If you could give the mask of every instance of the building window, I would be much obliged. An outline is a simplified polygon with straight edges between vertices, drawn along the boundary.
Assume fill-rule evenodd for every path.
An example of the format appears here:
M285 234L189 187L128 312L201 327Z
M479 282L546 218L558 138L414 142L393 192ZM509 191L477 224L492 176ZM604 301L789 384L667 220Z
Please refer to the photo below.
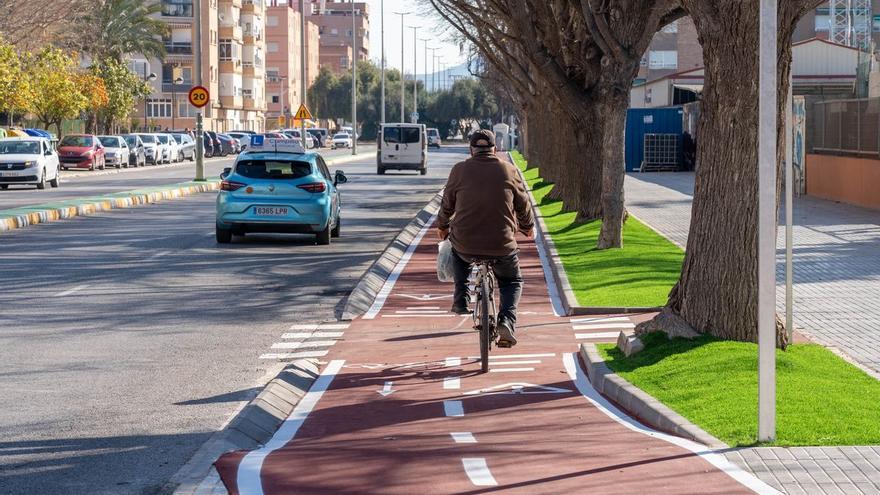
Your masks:
M280 99L278 95L272 95L271 98L271 103L276 104L280 102Z
M670 23L665 26L663 26L662 31L664 33L670 34L674 34L678 32L678 22L677 20Z
M192 0L162 0L162 15L172 17L193 17L193 9Z
M348 59L348 57L341 57L340 60L340 68L343 69L347 69L349 64Z
M649 51L648 64L650 69L677 69L677 51L673 50L669 50L667 51Z
M225 39L227 40L220 40L219 51L219 59L222 61L241 60L241 45L231 40Z
M278 18L275 16L267 16L266 23L267 26L272 27L278 26Z
M830 8L824 7L826 8L817 8L815 12L815 16L814 27L816 31L825 32L830 31L831 18L830 13Z
M274 42L271 42L267 43L267 52L271 53L275 53L278 52L278 43Z
M331 31L331 35L338 35L338 29L336 28L332 28Z
M147 99L147 118L170 118L172 106L171 99L161 98L163 99Z
M196 117L197 109L190 104L185 98L181 99L179 97L177 104L177 113L176 117L187 118L192 118Z
M243 97L248 98L254 98L254 94L252 89L242 89L242 93Z

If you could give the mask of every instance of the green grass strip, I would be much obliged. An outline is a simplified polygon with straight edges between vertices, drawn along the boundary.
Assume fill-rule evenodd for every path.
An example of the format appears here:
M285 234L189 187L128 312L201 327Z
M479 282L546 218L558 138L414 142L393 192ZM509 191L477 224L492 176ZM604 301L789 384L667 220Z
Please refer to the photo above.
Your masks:
M709 336L690 341L682 339L668 340L663 334L651 334L644 337L645 350L627 359L612 345L599 345L599 351L613 371L665 404L695 424L732 446L753 445L757 436L757 348L756 344L718 340ZM880 382L821 346L813 344L797 344L777 353L777 440L774 445L785 446L880 445Z
M600 233L601 221L582 223L575 222L576 212L563 212L562 201L545 199L553 185L542 180L537 169L526 169L526 162L519 152L512 152L515 162L523 172L561 259L571 286L580 305L594 307L653 307L662 306L666 303L669 291L678 279L684 255L681 249L633 217L628 218L623 231L624 245L622 249L596 250L596 244Z

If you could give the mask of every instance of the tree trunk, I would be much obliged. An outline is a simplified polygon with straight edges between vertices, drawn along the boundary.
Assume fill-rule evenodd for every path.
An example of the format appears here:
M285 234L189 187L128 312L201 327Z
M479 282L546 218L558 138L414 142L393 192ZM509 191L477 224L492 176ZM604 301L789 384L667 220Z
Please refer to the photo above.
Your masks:
M758 342L757 310L758 184L757 136L758 116L758 1L739 2L703 3L699 0L683 0L693 18L702 43L705 68L705 83L698 129L697 163L691 221L687 249L679 281L671 291L667 306L698 331L731 340ZM776 129L782 129L787 76L790 68L790 43L794 25L801 14L780 17L779 54L779 116ZM777 324L777 345L784 348L788 343L781 325ZM783 140L781 132L777 139L777 157Z
M628 102L628 94L622 95L618 91L614 91L597 105L597 114L604 116L601 120L602 134L601 144L602 148L602 184L601 191L602 225L597 245L597 249L619 248L623 247L622 229L626 214L624 196L625 165L624 158L624 144L623 140ZM629 87L630 78L623 87Z

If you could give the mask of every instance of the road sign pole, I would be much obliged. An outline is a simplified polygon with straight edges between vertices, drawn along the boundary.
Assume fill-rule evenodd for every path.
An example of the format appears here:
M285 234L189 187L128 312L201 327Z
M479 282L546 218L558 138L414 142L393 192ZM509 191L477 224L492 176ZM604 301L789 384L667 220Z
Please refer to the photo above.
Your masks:
M357 60L358 56L356 20L355 9L355 3L351 2L352 26L352 134L352 155L357 154L358 124L357 126Z
M306 46L306 26L304 0L300 0L299 3L301 22L301 78L302 76L301 83L302 105L307 105L307 66L306 59L307 55ZM301 139L303 148L308 150L306 135L306 130L305 119L301 119Z
M202 112L198 111L196 117L196 131L195 129L196 137L196 176L195 180L200 181L205 181L204 164L203 126L203 119Z

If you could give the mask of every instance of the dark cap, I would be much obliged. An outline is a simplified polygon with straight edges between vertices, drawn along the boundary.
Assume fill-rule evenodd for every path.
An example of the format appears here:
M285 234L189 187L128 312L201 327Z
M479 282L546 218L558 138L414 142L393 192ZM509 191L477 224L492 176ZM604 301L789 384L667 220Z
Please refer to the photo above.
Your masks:
M493 132L485 129L479 129L471 134L470 139L470 146L480 148L490 148L495 146L495 136Z

